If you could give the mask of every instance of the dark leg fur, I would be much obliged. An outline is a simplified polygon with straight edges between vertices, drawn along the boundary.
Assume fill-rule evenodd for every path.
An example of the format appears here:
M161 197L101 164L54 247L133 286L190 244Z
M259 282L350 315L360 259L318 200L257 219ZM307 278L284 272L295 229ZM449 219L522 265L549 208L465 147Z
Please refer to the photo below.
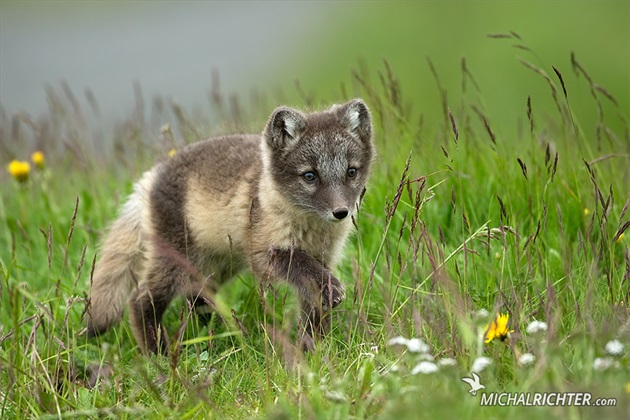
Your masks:
M163 335L158 341L158 334L161 329L161 319L166 308L171 300L164 296L156 298L154 294L137 288L133 293L131 299L131 319L134 335L141 349L145 353L166 353L166 345Z
M166 309L173 298L181 289L181 285L186 281L186 274L178 267L173 265L169 259L157 257L150 262L145 280L134 291L131 297L130 304L131 322L136 340L144 353L166 353L167 348L164 335L158 339L158 335L161 330L161 319Z
M88 318L87 325L87 334L88 338L92 338L97 336L103 333L108 329L106 328L98 329L93 323L91 319ZM89 314L88 312L88 316L89 318Z
M297 289L301 305L301 309L304 316L304 336L302 340L306 348L311 348L314 339L326 333L329 329L330 321L328 311L340 304L344 296L344 290L339 280L332 275L322 264L302 250L281 249L272 251L272 267L276 278L285 279Z

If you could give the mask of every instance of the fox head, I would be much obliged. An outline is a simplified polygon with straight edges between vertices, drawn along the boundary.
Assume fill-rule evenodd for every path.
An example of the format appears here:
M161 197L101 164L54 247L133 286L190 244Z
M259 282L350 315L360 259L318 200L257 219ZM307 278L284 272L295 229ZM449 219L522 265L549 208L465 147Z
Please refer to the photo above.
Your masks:
M288 202L305 212L316 214L324 220L331 222L336 222L349 219L356 210L368 178L371 164L375 153L372 141L371 117L366 105L360 98L341 105L336 105L323 112L304 114L292 108L280 107L273 112L263 133L263 163L265 172L269 174L276 188Z

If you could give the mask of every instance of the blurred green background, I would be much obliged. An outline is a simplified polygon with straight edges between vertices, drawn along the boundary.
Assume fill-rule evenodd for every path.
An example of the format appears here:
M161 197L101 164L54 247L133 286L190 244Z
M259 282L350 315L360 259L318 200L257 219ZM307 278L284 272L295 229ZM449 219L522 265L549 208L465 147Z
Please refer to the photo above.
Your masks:
M595 118L594 105L585 81L577 79L571 67L570 56L572 51L594 80L615 95L622 113L627 116L630 102L630 2L620 1L469 1L424 1L420 2L345 2L321 29L321 41L313 44L314 52L296 66L304 84L314 90L324 87L334 89L334 81L347 79L347 68L357 67L357 60L362 59L370 70L383 70L381 59L387 59L400 80L403 99L430 119L441 118L440 96L426 59L431 59L449 96L450 108L455 109L462 96L460 59L465 58L469 69L478 83L488 115L492 116L492 123L506 131L505 135L513 135L519 118L524 120L527 96L531 94L533 110L557 115L545 80L520 64L516 57L521 57L543 69L557 82L551 66L555 66L563 75L573 110L583 124L592 127ZM522 39L492 39L487 34L508 34L512 30ZM531 51L515 48L516 44L528 47Z

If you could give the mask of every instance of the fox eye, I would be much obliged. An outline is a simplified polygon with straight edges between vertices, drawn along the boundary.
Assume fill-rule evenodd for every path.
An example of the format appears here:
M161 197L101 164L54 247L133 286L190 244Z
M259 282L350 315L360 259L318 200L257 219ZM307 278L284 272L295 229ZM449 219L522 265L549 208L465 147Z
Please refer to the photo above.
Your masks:
M347 173L348 177L353 178L356 176L357 170L357 169L352 167L348 169Z
M302 175L305 181L309 183L310 183L314 182L317 178L317 176L312 172L307 172Z

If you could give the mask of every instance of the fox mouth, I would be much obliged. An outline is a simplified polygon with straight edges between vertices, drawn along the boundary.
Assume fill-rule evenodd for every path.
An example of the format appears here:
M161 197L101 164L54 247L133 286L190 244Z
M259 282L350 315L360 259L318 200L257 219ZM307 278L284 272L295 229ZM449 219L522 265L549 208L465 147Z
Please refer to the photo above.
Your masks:
M312 206L302 207L303 214L308 214L310 218L314 217L320 221L332 224L337 224L349 220L353 217L353 212L349 209L345 207L332 210L317 209Z

